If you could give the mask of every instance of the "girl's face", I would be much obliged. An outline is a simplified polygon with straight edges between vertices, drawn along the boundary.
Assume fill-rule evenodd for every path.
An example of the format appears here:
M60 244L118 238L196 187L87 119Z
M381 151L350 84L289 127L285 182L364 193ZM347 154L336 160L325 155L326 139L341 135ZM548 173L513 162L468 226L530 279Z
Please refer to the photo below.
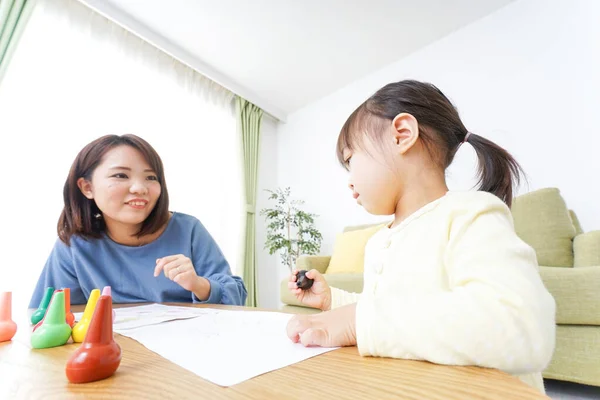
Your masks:
M368 212L375 215L390 215L394 214L401 185L395 170L386 160L385 154L381 153L386 151L366 137L360 147L352 151L348 150L344 150L344 159L349 172L349 187L352 191L353 196L359 204Z
M119 225L140 226L154 208L161 193L161 187L157 176L141 153L133 147L126 145L122 145L109 150L93 173L91 181L80 178L78 184L81 191L89 199L93 199L102 213L108 229L114 228Z
M378 138L376 143L367 135L363 136L360 145L354 150L344 149L343 156L350 174L349 185L357 202L364 207L367 212L376 215L394 215L401 198L419 176L419 171L424 167L422 152L417 144L418 132L418 125L415 118L408 114L400 114L390 123L383 126L384 130Z

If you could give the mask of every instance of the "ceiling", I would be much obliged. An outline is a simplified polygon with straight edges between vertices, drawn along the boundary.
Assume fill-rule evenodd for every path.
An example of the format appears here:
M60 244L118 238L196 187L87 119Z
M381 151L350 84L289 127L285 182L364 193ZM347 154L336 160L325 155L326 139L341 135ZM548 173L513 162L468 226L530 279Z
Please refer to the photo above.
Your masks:
M186 62L217 82L253 102L280 119L306 105L364 76L425 46L466 25L491 13L514 0L235 0L79 0L95 9L103 9L105 15L129 29L148 37L157 45L173 55L182 55Z

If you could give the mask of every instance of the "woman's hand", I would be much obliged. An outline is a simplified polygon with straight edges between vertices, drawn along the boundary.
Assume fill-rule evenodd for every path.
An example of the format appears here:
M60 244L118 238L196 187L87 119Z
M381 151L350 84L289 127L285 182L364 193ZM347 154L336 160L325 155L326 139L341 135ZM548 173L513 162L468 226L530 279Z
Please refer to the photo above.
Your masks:
M162 270L165 276L169 279L175 282L185 289L194 293L202 301L208 299L210 292L210 282L205 278L198 276L191 259L181 254L163 257L156 260L156 266L154 272L156 278Z

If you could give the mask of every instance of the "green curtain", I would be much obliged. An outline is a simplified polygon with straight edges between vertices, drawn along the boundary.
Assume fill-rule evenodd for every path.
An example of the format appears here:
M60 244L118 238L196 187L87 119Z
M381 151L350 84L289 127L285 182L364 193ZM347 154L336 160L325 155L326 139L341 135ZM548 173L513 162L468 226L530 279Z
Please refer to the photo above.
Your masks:
M243 279L247 289L248 294L246 306L257 307L257 277L255 251L255 222L256 200L257 172L259 152L260 134L263 111L258 107L237 95L236 100L236 109L238 118L238 122L241 132L243 147L245 188L246 200L246 217L244 259Z
M32 11L35 0L0 0L0 81L1 81L10 59L10 56L16 47L16 43L22 32L28 18Z

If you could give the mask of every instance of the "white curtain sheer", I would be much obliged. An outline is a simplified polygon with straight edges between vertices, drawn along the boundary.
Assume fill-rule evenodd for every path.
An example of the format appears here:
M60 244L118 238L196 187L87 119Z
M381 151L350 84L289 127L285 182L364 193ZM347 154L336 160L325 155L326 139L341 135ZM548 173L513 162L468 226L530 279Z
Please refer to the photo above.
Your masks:
M62 187L71 163L79 150L93 139L106 134L134 133L149 141L161 156L165 167L171 210L190 214L199 218L216 240L230 263L234 273L240 275L244 208L241 146L232 102L233 94L74 0L39 0L0 87L0 168L3 173L0 199L3 213L0 242L2 252L0 290L12 290L15 306L25 306L56 237L56 224L62 205Z

